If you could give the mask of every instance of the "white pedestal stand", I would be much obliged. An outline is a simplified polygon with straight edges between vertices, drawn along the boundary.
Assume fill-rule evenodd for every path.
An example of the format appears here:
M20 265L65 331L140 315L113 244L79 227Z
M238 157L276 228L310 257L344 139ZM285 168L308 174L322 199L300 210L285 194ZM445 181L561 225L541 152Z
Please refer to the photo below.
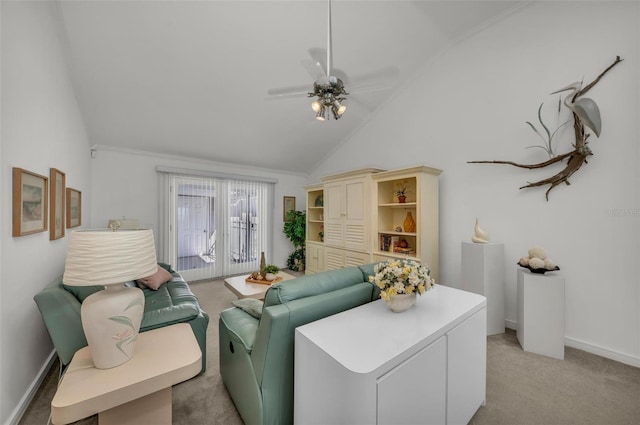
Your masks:
M494 243L483 244L467 242L462 242L462 289L485 296L487 300L487 335L505 333L505 299L504 258L504 244Z
M552 274L535 274L525 269L518 267L517 295L518 303L518 315L517 338L524 351L531 352L563 360L564 356L565 312L565 278Z

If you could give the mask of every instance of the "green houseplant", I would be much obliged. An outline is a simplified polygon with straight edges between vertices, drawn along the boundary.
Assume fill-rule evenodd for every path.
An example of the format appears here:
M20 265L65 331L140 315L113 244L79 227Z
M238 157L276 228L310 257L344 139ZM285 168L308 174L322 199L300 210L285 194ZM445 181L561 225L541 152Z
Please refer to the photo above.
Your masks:
M294 251L289 256L287 260L287 267L292 270L297 271L304 271L305 267L305 251L306 229L306 215L305 211L300 211L292 210L287 212L286 219L284 226L283 232L292 243L294 247Z
M281 270L279 267L273 264L269 264L264 267L265 279L269 281L273 281L276 277L277 273Z

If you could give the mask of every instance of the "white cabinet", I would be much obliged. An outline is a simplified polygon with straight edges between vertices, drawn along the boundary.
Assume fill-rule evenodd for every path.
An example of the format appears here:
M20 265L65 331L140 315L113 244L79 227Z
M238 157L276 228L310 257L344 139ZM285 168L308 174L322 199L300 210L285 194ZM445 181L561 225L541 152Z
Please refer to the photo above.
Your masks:
M381 299L297 328L295 333L294 420L295 424L412 424L419 423L450 424L467 423L485 399L486 377L486 298L480 295L436 284L434 289L418 297L415 306L402 313L392 313Z
M399 425L404 424L446 424L447 370L444 366L447 360L447 338L443 336L433 343L405 361L399 366L380 378L377 383L377 424Z
M369 181L368 176L328 182L324 185L325 206L325 244L347 249L369 251L369 242L368 227L369 219Z

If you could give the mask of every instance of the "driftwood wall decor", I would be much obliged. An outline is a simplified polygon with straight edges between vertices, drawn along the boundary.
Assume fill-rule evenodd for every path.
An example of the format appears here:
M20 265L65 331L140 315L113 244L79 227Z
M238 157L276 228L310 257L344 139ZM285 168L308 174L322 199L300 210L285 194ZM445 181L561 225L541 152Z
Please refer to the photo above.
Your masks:
M551 190L562 183L570 185L569 179L583 164L587 163L587 158L593 154L588 144L589 133L584 130L586 125L598 138L601 130L600 114L597 106L593 100L583 97L606 73L623 60L618 55L613 63L609 66L594 80L582 89L582 83L576 82L554 93L570 90L573 91L565 98L564 103L572 112L574 123L575 141L574 150L563 154L552 156L549 160L534 164L521 164L510 161L468 161L468 163L505 164L521 168L538 169L567 160L565 168L556 174L548 178L522 186L520 189L549 185L545 195L547 201ZM548 130L541 122L550 139L551 137ZM528 123L536 132L532 125Z

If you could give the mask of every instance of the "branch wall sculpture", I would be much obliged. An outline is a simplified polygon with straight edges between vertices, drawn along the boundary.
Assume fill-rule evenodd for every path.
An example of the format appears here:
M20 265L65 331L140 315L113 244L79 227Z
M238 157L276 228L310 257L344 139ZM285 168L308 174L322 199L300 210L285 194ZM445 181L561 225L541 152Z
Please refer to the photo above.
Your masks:
M574 92L565 98L565 105L572 110L574 122L575 142L573 151L556 156L544 162L533 164L521 164L510 161L467 161L471 163L505 164L521 168L532 169L542 168L568 159L565 168L558 173L548 178L522 186L519 189L550 185L545 194L547 202L551 190L562 183L570 185L569 179L583 164L588 163L587 158L593 154L588 145L588 139L590 134L585 132L585 124L598 136L600 132L600 115L592 99L580 98L599 82L602 77L622 60L618 55L614 62L608 67L592 82L579 90L580 83L568 86L560 91L567 90L573 88ZM589 101L591 109L595 106L595 110L581 108L580 102ZM594 112L597 117L593 118Z

